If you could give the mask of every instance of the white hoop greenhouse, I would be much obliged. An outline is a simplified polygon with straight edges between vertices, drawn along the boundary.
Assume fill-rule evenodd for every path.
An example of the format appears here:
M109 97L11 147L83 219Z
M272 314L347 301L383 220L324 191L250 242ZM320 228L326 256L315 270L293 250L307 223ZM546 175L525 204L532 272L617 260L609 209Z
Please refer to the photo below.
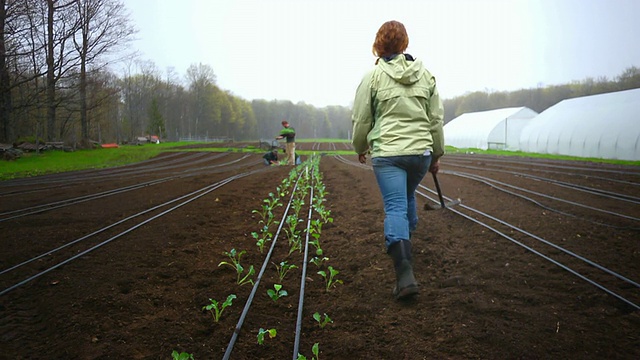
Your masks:
M453 119L444 126L445 144L451 146L459 148L473 148L485 150L490 149L498 149L517 150L519 143L521 131L538 113L526 107L518 107L516 108L506 108L487 111L468 113L463 114Z
M542 112L536 117L522 130L519 147L522 151L529 152L609 159L628 160L640 160L640 89L630 90L564 100Z

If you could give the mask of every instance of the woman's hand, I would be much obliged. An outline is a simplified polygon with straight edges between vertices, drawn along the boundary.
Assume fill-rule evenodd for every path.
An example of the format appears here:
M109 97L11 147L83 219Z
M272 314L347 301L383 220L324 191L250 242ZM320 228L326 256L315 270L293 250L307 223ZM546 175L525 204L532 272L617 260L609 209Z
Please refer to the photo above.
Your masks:
M363 164L366 164L366 154L359 154L358 157L359 162Z
M430 172L434 174L437 174L439 170L439 167L440 163L439 159L434 162L432 162L430 166L429 171Z

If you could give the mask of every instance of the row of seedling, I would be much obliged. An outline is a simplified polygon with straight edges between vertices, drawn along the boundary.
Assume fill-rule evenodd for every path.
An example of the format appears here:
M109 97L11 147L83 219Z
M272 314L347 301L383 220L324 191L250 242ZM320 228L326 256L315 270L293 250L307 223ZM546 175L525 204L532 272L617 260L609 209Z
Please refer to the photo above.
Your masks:
M299 216L305 205L305 201L313 185L314 195L310 201L310 205L317 217L311 220L307 231L310 237L309 243L314 246L315 254L309 261L314 264L320 269L316 273L324 278L325 291L329 292L335 286L343 282L335 276L340 272L329 265L325 270L321 269L329 259L325 256L320 244L320 238L322 231L322 225L333 221L328 210L324 206L326 192L319 169L319 157L311 157L308 161L311 165L295 167L277 188L275 192L269 193L267 198L262 201L260 208L252 211L259 219L259 230L251 233L259 252L263 253L266 246L273 240L275 231L280 224L276 217L276 209L283 206L281 199L289 195L297 181L291 204L292 213L285 217L283 228L287 236L289 248L289 255L302 249L302 232L297 225L304 221ZM231 267L236 273L236 281L237 285L254 284L255 269L253 265L242 264L241 260L246 251L233 248L224 254L228 259L219 263L217 267L226 266ZM282 261L275 265L280 284L276 283L266 291L267 296L275 303L279 299L288 295L282 284L286 275L298 266ZM210 312L215 323L219 321L225 308L231 306L236 294L229 294L225 301L209 299L210 303L201 308ZM257 336L257 341L261 346L267 338L274 338L278 331L274 328L269 329L259 328ZM312 316L321 328L333 322L326 313L322 316L317 312ZM192 359L192 354L174 352L174 359ZM312 349L313 359L318 360L319 343L315 343ZM307 359L299 354L298 360ZM297 173L301 169L305 173Z

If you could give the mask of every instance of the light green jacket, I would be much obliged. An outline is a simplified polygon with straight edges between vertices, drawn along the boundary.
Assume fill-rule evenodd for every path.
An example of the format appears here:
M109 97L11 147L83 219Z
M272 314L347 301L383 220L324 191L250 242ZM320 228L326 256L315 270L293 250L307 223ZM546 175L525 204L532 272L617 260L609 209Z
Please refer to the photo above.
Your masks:
M435 161L444 154L443 120L444 110L436 85L435 77L425 69L420 60L408 61L402 53L388 62L381 58L375 68L364 76L356 92L352 113L353 135L352 143L357 154L364 154L370 149L372 158L379 157L422 154L430 149Z

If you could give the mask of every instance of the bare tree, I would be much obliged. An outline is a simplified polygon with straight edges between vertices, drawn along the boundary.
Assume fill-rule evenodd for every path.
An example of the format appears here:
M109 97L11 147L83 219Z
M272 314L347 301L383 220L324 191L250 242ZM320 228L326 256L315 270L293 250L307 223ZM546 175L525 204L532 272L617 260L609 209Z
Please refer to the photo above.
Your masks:
M190 105L190 112L193 123L193 136L199 136L199 133L207 134L210 129L213 135L223 135L221 134L213 134L214 130L214 125L219 122L220 116L220 107L215 107L216 97L215 99L216 91L220 90L215 86L216 76L212 68L208 65L199 63L198 65L193 64L188 67L186 77L188 82L191 98ZM191 122L189 122L189 134L191 137Z
M7 56L5 42L5 26L7 19L7 14L10 10L7 6L6 0L0 0L0 123L2 127L2 139L9 139L9 133L11 106L10 79L6 58Z
M47 81L46 86L47 112L47 140L52 141L57 137L55 136L56 110L58 103L56 97L56 83L71 70L77 63L77 57L71 56L69 50L66 46L67 41L75 34L79 26L79 22L72 6L74 5L77 0L46 0L46 24L47 28L46 33L46 61L47 67L46 77Z
M89 132L90 124L87 114L87 66L99 67L96 60L104 57L109 53L123 49L136 31L130 24L124 5L118 0L77 0L76 3L80 26L79 31L73 38L74 44L80 60L79 89L81 135L84 140L89 139ZM103 62L101 66L107 64Z

